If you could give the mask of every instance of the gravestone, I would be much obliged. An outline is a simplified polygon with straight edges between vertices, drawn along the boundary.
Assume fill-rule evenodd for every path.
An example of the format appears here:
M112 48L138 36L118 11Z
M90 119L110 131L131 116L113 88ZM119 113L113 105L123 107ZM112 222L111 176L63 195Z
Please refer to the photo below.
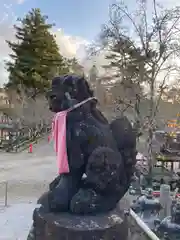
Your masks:
M126 219L123 212L122 212L117 208L114 210L107 213L99 214L95 216L81 216L73 215L69 213L61 213L57 214L49 213L45 213L41 208L37 208L34 213L34 227L35 225L34 239L39 240L114 240L127 240L128 232L128 227Z
M165 184L162 184L160 190L160 203L162 207L162 210L160 212L160 218L162 219L167 216L170 216L171 214L171 208L172 200L170 192L170 186Z

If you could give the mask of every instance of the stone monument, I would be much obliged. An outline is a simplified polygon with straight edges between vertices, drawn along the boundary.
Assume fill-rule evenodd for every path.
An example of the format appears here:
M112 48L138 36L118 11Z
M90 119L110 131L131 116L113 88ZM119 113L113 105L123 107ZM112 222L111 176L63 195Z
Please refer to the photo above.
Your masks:
M171 215L171 211L172 199L170 191L170 186L165 184L162 184L160 188L160 201L162 208L162 210L160 212L160 218L162 219L167 216L170 216Z

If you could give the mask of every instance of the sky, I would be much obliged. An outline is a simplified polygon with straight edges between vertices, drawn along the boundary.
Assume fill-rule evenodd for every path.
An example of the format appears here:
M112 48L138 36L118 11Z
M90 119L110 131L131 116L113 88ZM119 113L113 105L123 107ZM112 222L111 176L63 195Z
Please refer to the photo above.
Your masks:
M92 41L97 38L102 24L108 22L109 5L117 0L0 0L0 47L0 87L6 80L7 82L8 75L4 67L4 60L6 60L10 51L5 41L6 40L15 40L14 32L12 27L18 17L22 18L27 12L33 8L40 8L43 14L48 15L50 23L55 23L56 25L53 30L56 36L56 39L59 46L62 54L67 57L76 57L82 59L85 55L85 46ZM178 3L178 0L161 0L164 4L173 6L173 4ZM133 8L135 0L128 0L129 6ZM101 57L98 61L101 61Z
M19 16L24 15L29 9L34 8L40 8L44 14L48 15L50 21L56 23L56 27L64 29L66 33L75 36L79 36L86 39L91 40L98 34L101 24L107 20L108 16L108 7L111 0L26 0L21 4L16 4L14 7L14 12Z
M14 40L14 34L12 26L15 22L18 17L21 18L30 10L33 8L40 8L43 14L48 15L50 23L55 23L54 32L62 54L67 57L74 57L83 58L85 54L85 46L97 37L100 31L101 25L107 21L108 17L109 5L114 0L0 0L1 7L0 10L0 56L0 87L7 79L8 75L4 68L4 60L7 59L10 50L6 44L5 40Z

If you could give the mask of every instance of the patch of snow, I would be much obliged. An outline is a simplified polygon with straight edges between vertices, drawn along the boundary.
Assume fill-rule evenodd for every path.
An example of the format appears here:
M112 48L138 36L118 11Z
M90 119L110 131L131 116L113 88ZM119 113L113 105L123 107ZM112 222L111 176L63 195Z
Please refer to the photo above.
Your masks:
M146 160L146 158L142 153L138 152L136 156L136 159L139 160Z
M48 189L48 185L54 178L57 174L56 158L52 146L48 143L48 139L46 137L37 144L33 145L33 154L28 153L27 149L20 153L1 153L0 156L1 166L0 177L0 240L26 240L32 223L32 216L34 208L38 206L36 203L41 194ZM5 182L3 181L8 181L7 194L7 202L9 207L5 208L3 207L5 195L5 186L1 182Z
M0 207L0 240L24 240L26 239L30 229L32 222L32 216L33 210L39 205L31 203L29 204L23 203L21 204L15 204L6 208Z

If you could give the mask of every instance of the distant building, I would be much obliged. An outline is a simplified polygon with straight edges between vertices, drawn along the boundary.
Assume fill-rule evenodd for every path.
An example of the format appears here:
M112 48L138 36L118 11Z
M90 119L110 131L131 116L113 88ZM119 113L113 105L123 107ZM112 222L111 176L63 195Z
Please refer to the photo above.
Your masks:
M8 123L9 119L8 118L4 112L5 109L12 107L12 104L11 104L8 96L6 92L3 88L0 88L0 123Z
M11 119L5 112L8 112L4 109L8 109L13 107L13 106L10 101L8 95L4 89L2 88L0 88L0 142L3 139L7 139L9 136L9 129L12 124L12 120Z
M175 88L171 88L170 90L163 93L161 97L163 101L168 102L174 104L176 102L180 102L180 95L179 91Z
M3 88L0 88L0 107L2 105L6 105L10 104L10 102L8 96L6 92Z

